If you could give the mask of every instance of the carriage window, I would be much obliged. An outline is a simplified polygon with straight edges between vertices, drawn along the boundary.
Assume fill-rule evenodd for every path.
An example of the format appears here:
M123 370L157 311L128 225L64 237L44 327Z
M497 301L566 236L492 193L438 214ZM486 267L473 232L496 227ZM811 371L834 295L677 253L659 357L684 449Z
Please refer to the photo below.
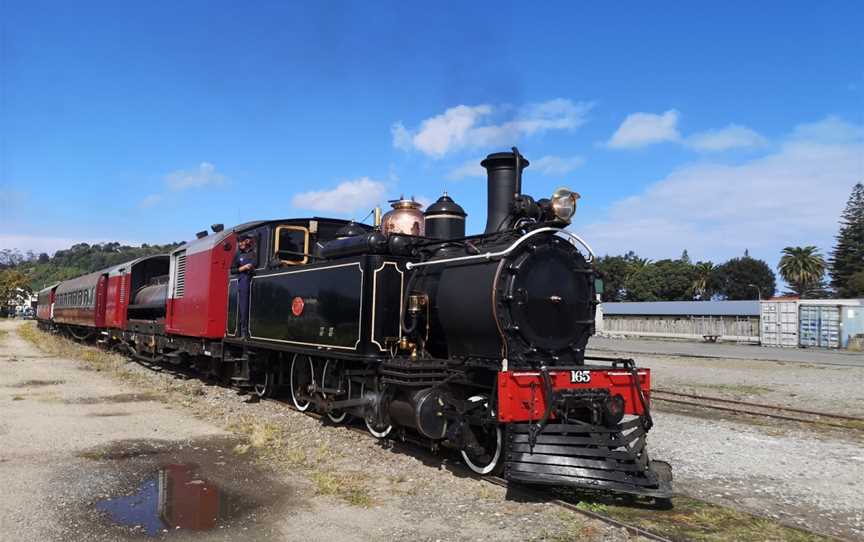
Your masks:
M309 235L308 231L305 227L297 226L281 226L276 229L275 255L283 264L290 265L303 264L308 261L309 239Z

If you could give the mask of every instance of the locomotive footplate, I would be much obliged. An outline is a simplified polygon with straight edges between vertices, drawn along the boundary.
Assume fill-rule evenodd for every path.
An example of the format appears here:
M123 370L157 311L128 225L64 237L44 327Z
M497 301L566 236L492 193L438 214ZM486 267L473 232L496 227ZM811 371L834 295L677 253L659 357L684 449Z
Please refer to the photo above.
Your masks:
M530 442L531 424L508 424L506 439L505 477L513 481L534 484L564 485L590 489L608 490L665 499L671 497L671 473L665 466L658 468L657 462L650 461L645 446L645 431L642 417L636 417L611 427L581 423L549 423L536 438L533 448Z

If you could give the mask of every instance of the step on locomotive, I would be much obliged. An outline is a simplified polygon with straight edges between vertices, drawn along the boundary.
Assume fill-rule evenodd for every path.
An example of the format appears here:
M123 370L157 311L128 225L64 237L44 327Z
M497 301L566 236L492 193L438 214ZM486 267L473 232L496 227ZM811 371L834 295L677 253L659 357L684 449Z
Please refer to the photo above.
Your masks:
M649 457L645 438L651 428L650 371L629 360L585 355L594 328L600 282L590 245L568 229L580 195L561 187L548 198L536 199L522 193L522 172L530 163L516 150L491 154L480 163L487 171L487 222L483 234L465 235L465 210L446 194L424 211L411 199L399 199L383 218L377 211L374 225L321 217L251 222L227 229L218 224L168 254L146 257L51 286L40 291L37 315L40 325L127 352L142 362L184 364L265 397L282 392L299 411L317 411L336 424L359 418L377 439L396 433L457 450L473 472L523 483L596 489L647 496L667 503L671 495L671 467ZM249 290L248 335L239 329L240 289L231 265L240 235L255 239L257 259Z

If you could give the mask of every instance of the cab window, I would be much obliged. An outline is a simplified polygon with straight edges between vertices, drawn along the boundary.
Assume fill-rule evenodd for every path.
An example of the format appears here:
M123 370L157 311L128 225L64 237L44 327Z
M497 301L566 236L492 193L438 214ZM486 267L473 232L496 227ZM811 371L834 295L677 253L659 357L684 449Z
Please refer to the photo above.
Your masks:
M308 261L309 239L309 233L307 228L300 226L280 226L276 228L275 239L275 256L284 265L293 265L304 264Z

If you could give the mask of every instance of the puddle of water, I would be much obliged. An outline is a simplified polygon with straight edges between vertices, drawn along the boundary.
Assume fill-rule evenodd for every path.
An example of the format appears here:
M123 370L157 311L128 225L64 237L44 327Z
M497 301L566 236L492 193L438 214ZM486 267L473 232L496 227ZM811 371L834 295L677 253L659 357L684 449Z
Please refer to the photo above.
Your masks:
M200 476L196 466L183 464L164 465L152 476L140 484L134 494L101 500L96 503L96 509L105 513L113 523L127 527L152 537L157 536L164 532L179 530L202 531L216 528L220 519L228 515L231 502L230 496L222 493L217 485Z
M144 537L163 538L186 532L184 539L198 531L214 530L224 536L236 531L238 538L254 530L256 540L268 540L272 538L265 531L272 520L270 514L277 507L289 506L290 487L264 469L250 456L236 456L233 451L240 441L236 437L219 435L182 441L151 439L120 440L77 453L78 457L92 461L86 467L75 470L80 503L66 520L71 529L64 533L64 540L138 540Z

